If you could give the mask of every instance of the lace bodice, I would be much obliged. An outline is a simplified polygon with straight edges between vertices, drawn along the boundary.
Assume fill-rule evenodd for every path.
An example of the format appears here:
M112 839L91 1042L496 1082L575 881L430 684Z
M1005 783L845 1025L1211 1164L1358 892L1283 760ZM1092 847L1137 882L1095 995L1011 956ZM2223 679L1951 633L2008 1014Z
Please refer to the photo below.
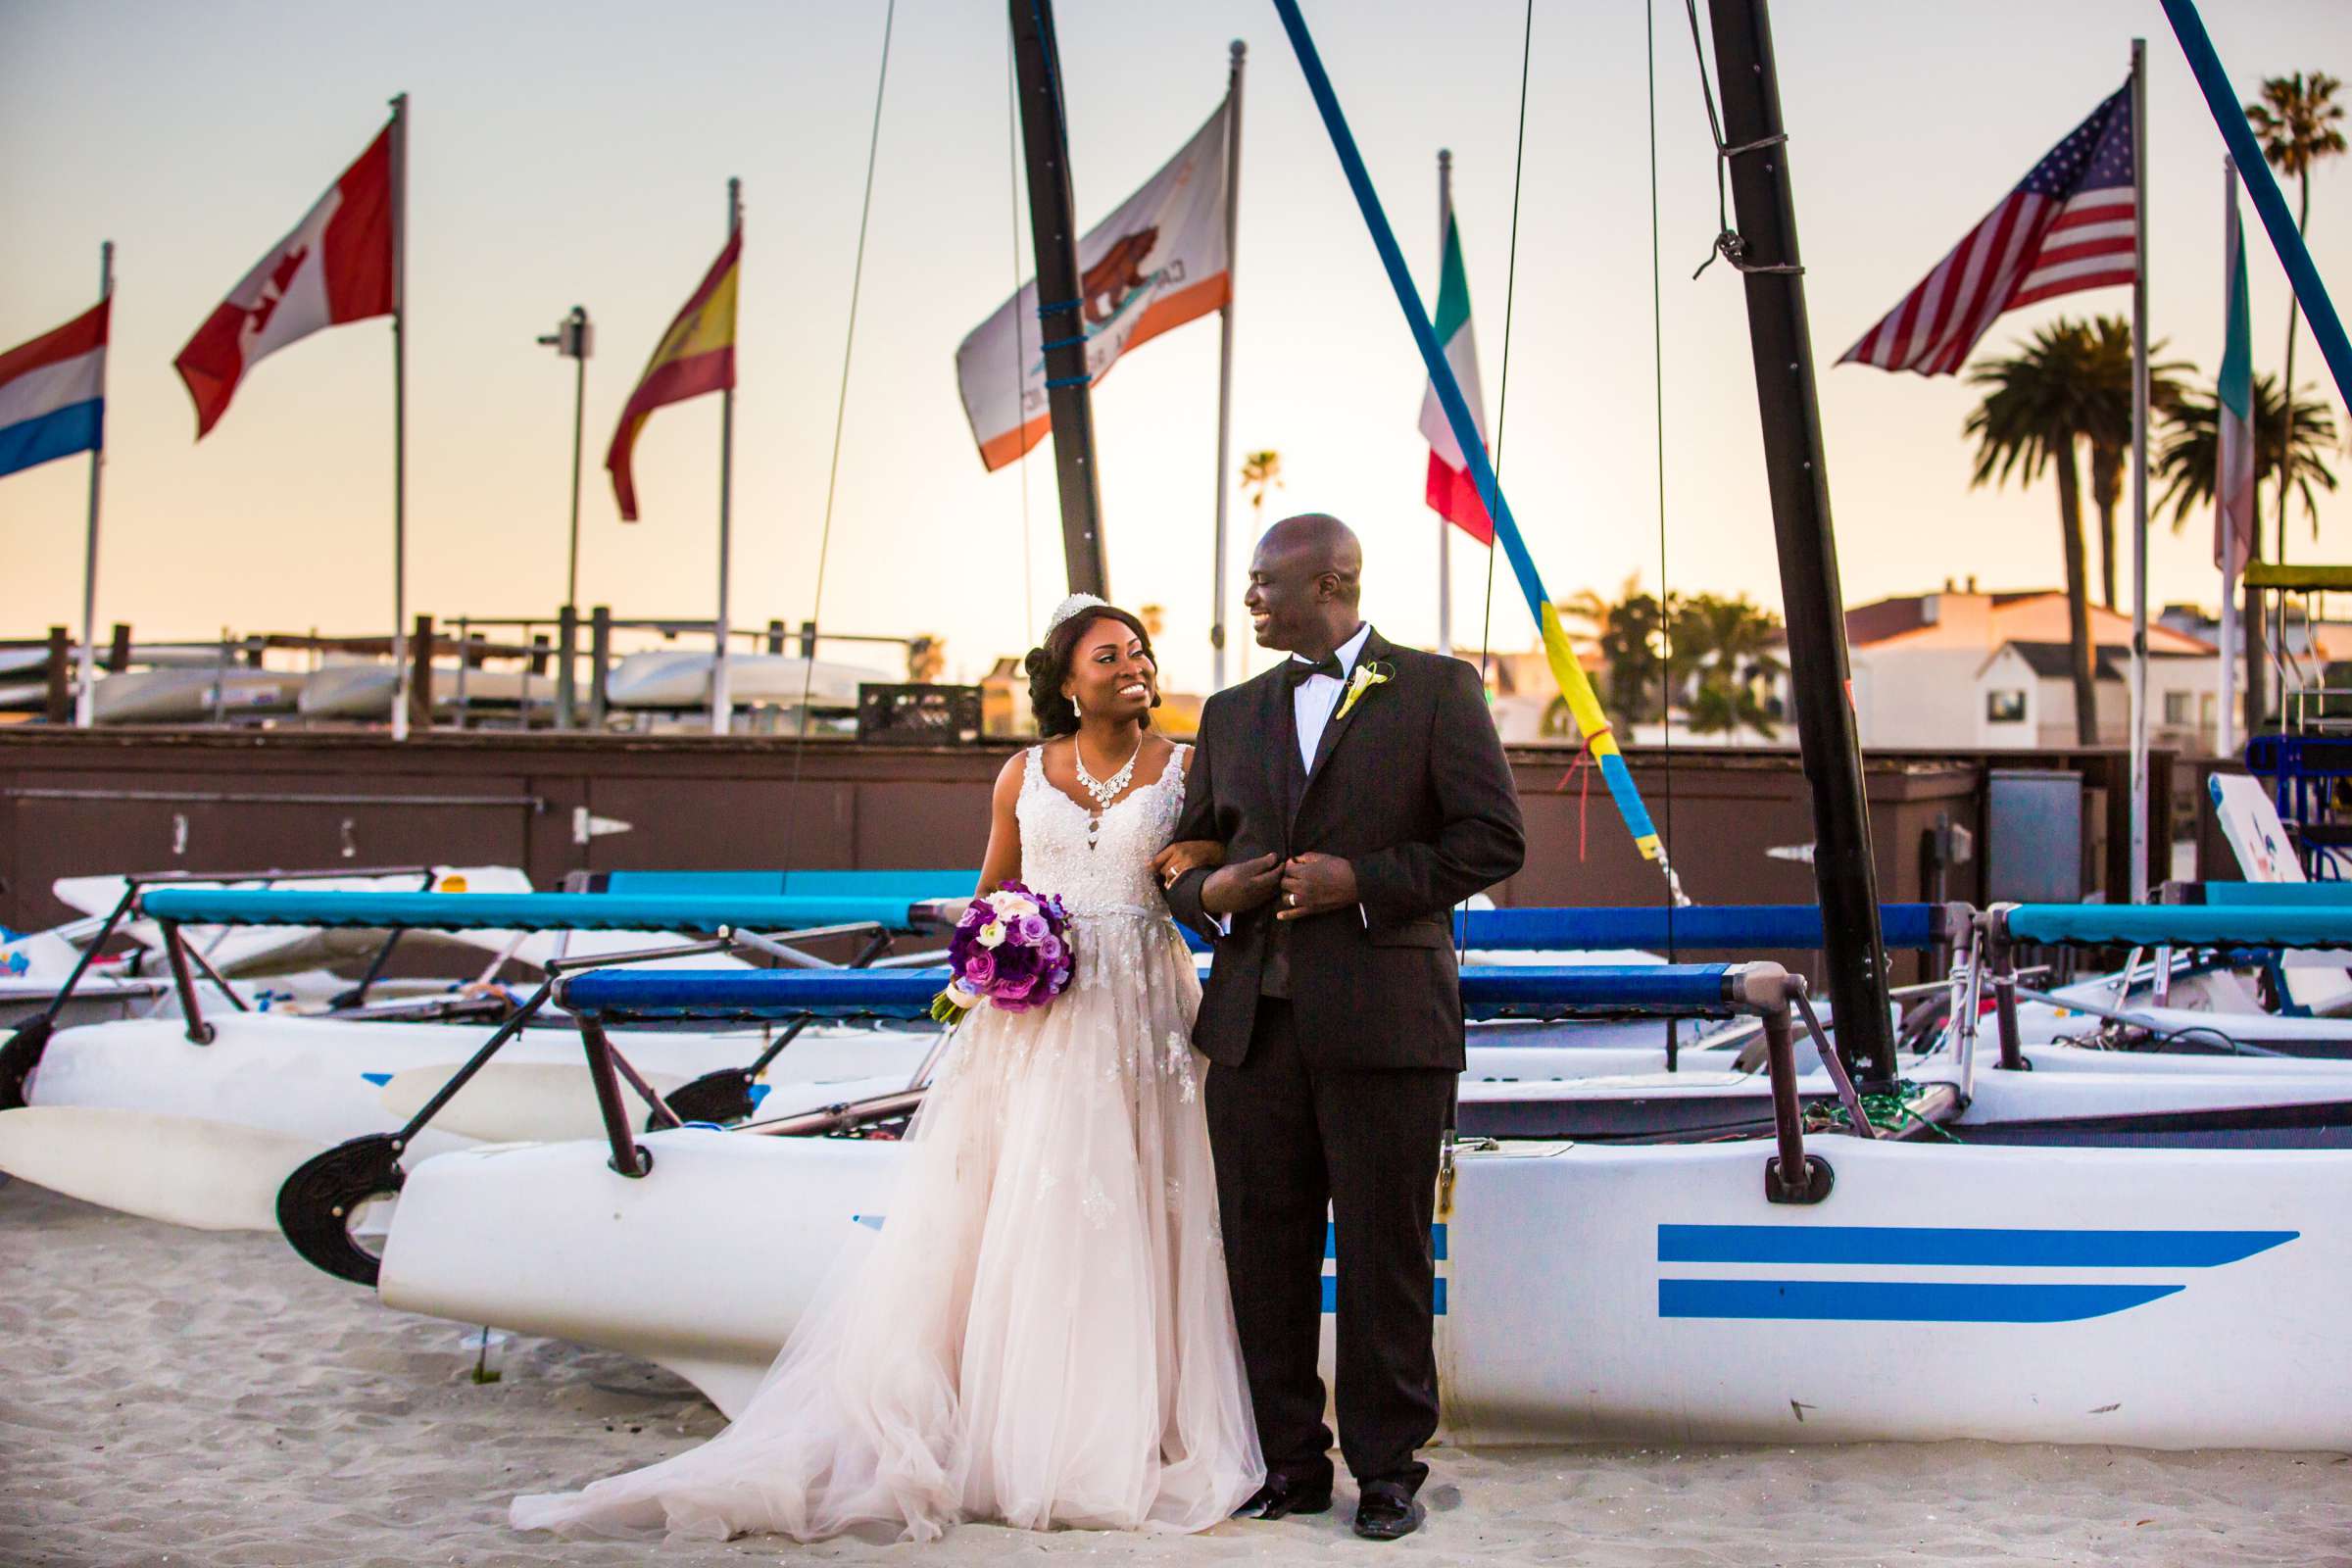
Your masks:
M1046 779L1041 747L1029 748L1015 813L1021 832L1022 882L1041 894L1059 895L1072 916L1133 913L1163 917L1167 911L1150 864L1153 857L1170 842L1183 805L1187 746L1177 745L1158 780L1129 791L1104 811L1089 848L1091 812Z

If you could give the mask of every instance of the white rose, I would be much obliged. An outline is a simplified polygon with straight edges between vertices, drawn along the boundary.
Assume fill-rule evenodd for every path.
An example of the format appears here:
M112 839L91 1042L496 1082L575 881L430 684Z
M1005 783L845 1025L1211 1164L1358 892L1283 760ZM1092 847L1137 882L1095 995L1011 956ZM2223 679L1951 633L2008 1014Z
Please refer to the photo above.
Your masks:
M985 948L994 949L1002 944L1005 936L1005 929L1002 922L992 921L980 929L976 935L977 941Z

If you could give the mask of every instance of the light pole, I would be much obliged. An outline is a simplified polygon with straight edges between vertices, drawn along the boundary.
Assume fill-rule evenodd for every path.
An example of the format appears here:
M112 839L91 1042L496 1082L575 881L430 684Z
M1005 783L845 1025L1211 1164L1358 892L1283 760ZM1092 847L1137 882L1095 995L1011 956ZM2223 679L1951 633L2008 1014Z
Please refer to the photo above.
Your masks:
M576 608L585 373L586 364L593 351L593 327L585 308L575 305L554 332L537 338L539 345L554 347L561 358L570 358L576 361L573 457L571 474L568 563L564 606Z

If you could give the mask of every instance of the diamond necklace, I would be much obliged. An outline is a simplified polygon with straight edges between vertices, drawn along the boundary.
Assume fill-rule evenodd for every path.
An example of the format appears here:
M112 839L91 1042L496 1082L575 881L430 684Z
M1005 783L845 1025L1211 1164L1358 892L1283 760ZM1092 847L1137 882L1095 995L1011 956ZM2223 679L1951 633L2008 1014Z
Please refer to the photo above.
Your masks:
M1144 746L1140 734L1135 750L1123 766L1107 779L1098 779L1090 773L1083 760L1082 748L1073 736L1073 760L1080 784L1096 802L1098 813L1108 808L1111 803L1127 788Z

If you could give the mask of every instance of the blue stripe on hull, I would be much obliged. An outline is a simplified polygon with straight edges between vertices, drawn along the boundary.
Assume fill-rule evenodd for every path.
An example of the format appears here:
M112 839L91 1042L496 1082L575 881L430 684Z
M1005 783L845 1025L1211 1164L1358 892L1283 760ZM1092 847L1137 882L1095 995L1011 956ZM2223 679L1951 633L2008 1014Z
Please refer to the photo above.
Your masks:
M1321 1278L1321 1312L1327 1315L1335 1314L1337 1309L1337 1280L1334 1276L1326 1275ZM1447 1279L1441 1277L1434 1281L1434 1315L1444 1316L1447 1314Z
M2124 1311L2180 1292L2179 1285L2025 1285L1853 1281L1700 1280L1668 1279L1659 1281L1659 1317L1701 1318L1977 1323L2055 1323L2080 1321Z
M2234 1262L2299 1238L2296 1231L2085 1230L1703 1225L1659 1225L1656 1255L1659 1262L1879 1264L2103 1268L2210 1267Z
M94 399L0 428L0 475L16 472L48 461L100 447L102 442L104 399Z

